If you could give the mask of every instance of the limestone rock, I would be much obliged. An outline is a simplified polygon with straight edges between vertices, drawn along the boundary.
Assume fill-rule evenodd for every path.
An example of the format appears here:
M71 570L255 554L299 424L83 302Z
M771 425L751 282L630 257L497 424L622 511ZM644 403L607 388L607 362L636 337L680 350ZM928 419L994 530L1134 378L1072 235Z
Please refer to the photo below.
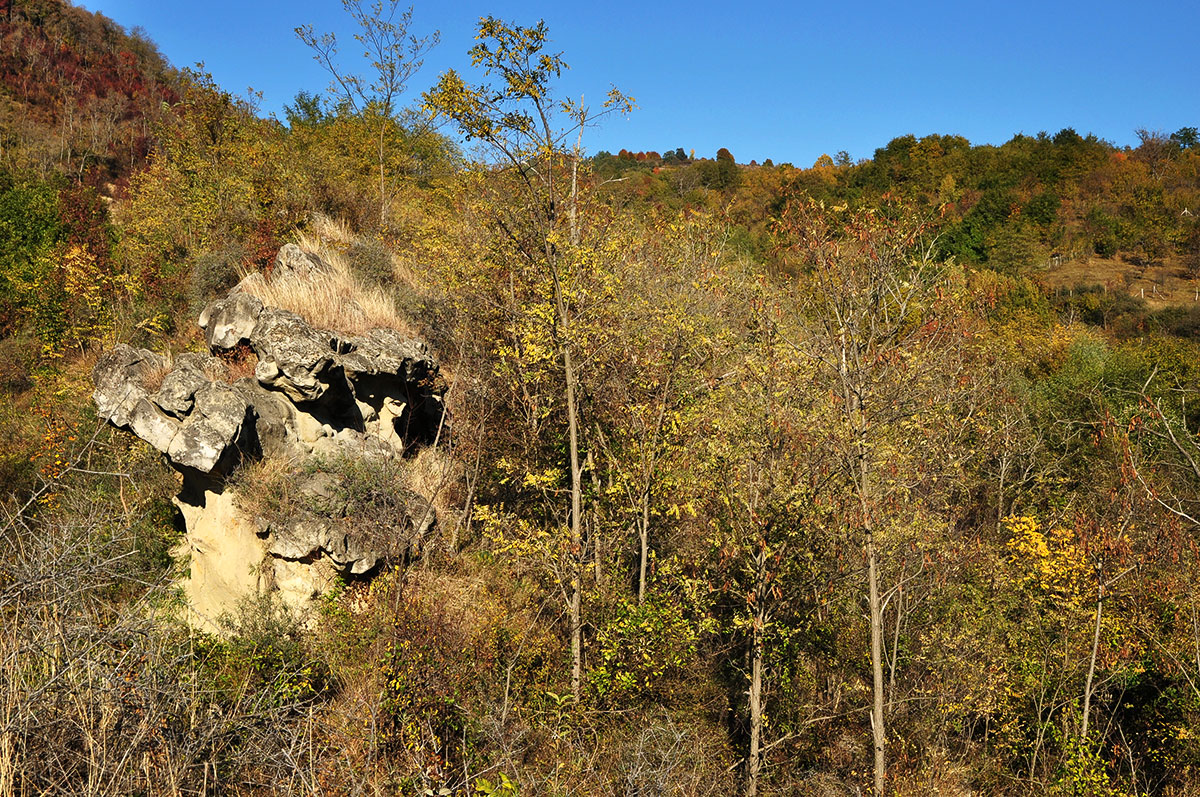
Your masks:
M206 473L211 472L229 449L238 439L250 408L243 397L226 384L210 382L195 392L195 412L189 416L172 441L166 452L173 462L184 467L191 467Z
M245 598L265 591L264 573L261 566L265 556L265 544L258 538L254 524L238 511L233 493L213 485L206 485L194 495L187 495L187 489L175 502L183 515L187 529L186 551L190 558L189 567L190 575L183 585L188 601L188 619L199 628L210 631L219 631L222 616L232 613Z
M219 618L250 596L270 594L302 616L311 615L314 600L341 574L363 576L374 572L386 555L407 556L437 521L428 499L399 487L381 494L378 507L350 506L343 464L364 460L394 476L401 456L434 437L444 414L437 364L427 346L394 330L373 330L356 336L315 328L298 314L267 306L248 292L244 283L206 308L199 322L212 353L247 345L259 357L254 376L230 382L230 370L224 361L207 353L182 353L170 360L147 350L120 345L100 358L92 372L99 416L147 441L184 475L177 502L186 524L190 575L184 583L192 623L207 630L219 629ZM239 504L241 466L259 458L270 458L288 467L287 492L295 498L290 514L259 518ZM330 267L323 260L290 244L279 251L272 279L305 279Z
M297 430L297 415L292 404L279 394L265 389L254 379L248 377L237 380L231 387L246 403L251 409L250 421L253 425L252 439L257 440L257 452L267 457L288 457L296 447L295 441L299 438Z
M127 428L162 453L167 453L182 426L180 422L166 415L146 398L140 398L128 414Z
M331 335L315 329L298 315L274 308L268 308L262 311L250 336L250 343L260 359L254 374L264 386L284 393L293 402L314 401L321 398L330 388L333 380L337 378L336 359Z
M201 372L196 369L184 367L177 367L165 376L161 386L153 398L154 403L164 411L178 419L185 417L193 407L193 398L197 391L209 383L209 379Z
M307 279L315 273L323 273L330 271L330 266L314 253L306 252L295 244L287 243L279 250L273 262L273 279Z
M165 366L165 359L159 355L144 349L137 349L120 343L111 351L100 357L93 369L93 380L95 387L93 398L97 406L99 415L121 428L128 428L132 409L151 392L151 383L156 374L160 374Z
M236 292L210 303L201 314L198 324L205 333L207 343L213 350L230 350L243 343L247 343L263 308L262 302L253 294L242 292Z

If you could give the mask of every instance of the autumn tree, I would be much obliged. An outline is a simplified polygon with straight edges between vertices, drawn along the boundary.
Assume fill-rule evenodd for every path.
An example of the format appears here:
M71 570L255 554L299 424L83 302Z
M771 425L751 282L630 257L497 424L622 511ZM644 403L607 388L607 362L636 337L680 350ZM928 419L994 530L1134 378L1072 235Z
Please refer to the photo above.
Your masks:
M712 413L705 427L703 476L711 484L711 560L708 581L716 587L713 597L716 615L736 652L729 662L745 692L745 723L744 794L756 797L763 785L765 753L787 739L781 734L770 740L770 728L788 728L785 718L803 713L809 706L791 705L773 696L783 692L783 674L797 666L798 641L810 619L811 602L828 536L821 533L825 512L822 495L829 481L831 449L825 444L826 424L811 389L812 365L789 345L786 317L776 295L764 282L744 295L745 338L737 347L734 369L717 394L726 410Z
M582 243L581 193L582 137L587 127L606 114L631 110L632 101L613 88L597 114L581 101L555 98L553 83L567 66L561 55L546 50L550 38L544 21L526 28L489 17L480 20L476 46L470 50L472 65L497 83L470 84L453 70L444 73L424 98L428 110L455 123L466 139L481 142L520 191L520 201L496 213L494 222L519 263L519 271L546 290L548 313L539 317L551 351L560 368L568 440L570 581L567 599L570 626L571 690L578 700L582 683L583 494L584 490L581 438L585 431L579 400L579 346L580 280L595 263Z
M402 125L400 102L410 80L424 64L424 57L439 41L438 31L421 37L411 33L413 8L401 11L399 0L376 0L366 7L364 0L342 0L343 7L359 28L353 39L364 49L363 55L369 61L371 72L363 75L343 66L338 59L338 41L334 33L317 34L311 25L301 25L294 29L297 37L314 51L314 58L333 78L327 93L335 110L358 116L374 131L378 175L379 221L381 229L386 227L389 198L389 172L395 169L389 158L389 144L393 144Z
M842 517L862 545L866 574L873 704L870 712L874 753L874 794L886 793L887 765L884 610L893 591L886 588L887 570L880 557L892 535L910 521L904 504L919 495L936 471L925 458L949 447L928 445L931 438L956 428L955 395L963 384L964 332L953 300L957 289L953 270L936 259L927 225L899 207L854 211L795 200L786 205L776 224L783 261L797 273L796 308L806 322L792 343L813 364L815 389L829 396L832 459L843 486Z

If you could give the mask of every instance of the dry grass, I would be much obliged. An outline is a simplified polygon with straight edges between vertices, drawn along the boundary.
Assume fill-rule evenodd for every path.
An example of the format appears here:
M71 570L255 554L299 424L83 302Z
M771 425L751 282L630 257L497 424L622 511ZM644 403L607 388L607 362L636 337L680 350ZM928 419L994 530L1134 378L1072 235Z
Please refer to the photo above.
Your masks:
M256 354L248 344L242 343L230 350L218 352L215 356L219 363L219 376L211 376L210 374L218 371L218 366L206 371L206 375L215 380L219 379L231 384L241 378L254 377L258 358Z
M444 448L427 446L407 461L404 475L406 487L427 499L438 525L438 542L426 541L425 546L440 544L447 555L452 555L457 551L462 499L459 488L462 482L462 466Z
M336 248L336 239L327 239L311 232L299 234L297 244L303 250L317 256L330 267L323 272L299 276L291 274L276 274L269 278L259 274L248 275L241 284L243 289L259 298L264 304L297 313L316 326L350 334L361 334L373 328L389 328L408 334L415 334L412 324L398 314L393 299L382 289L366 285L353 274L343 252ZM327 226L340 236L340 227L329 221Z
M161 387L165 379L174 369L173 354L169 349L159 354L162 363L152 367L143 374L140 379L141 387L148 393L152 394L157 392Z
M309 235L314 236L319 241L324 242L343 249L352 245L356 238L346 221L333 219L324 214L316 213L311 218L309 228Z
M240 511L250 517L260 517L273 524L285 525L293 520L300 509L301 497L293 490L299 465L289 457L264 457L246 464L237 471L234 481L236 491L235 504Z
M1041 278L1051 290L1064 292L1080 286L1103 285L1108 291L1124 293L1129 296L1144 299L1149 308L1158 309L1169 306L1193 306L1200 296L1200 280L1189 277L1182 265L1172 262L1149 266L1138 265L1117 259L1094 256L1065 263L1046 272Z
M307 251L325 251L335 256L347 253L354 245L365 241L364 236L356 235L346 221L333 219L320 213L312 215L307 229L298 235L298 245ZM394 249L391 253L391 277L396 284L418 293L425 291L425 285L417 274L423 270L420 263L410 255L404 255ZM416 226L418 219L413 219L411 224Z

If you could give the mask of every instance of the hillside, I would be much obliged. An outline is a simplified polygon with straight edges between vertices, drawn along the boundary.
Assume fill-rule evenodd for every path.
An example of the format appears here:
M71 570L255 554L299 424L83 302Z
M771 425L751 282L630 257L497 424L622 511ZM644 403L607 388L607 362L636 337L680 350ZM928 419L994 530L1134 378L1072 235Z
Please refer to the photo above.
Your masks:
M0 794L814 795L1192 795L1200 788L1200 667L1195 585L1200 582L1200 232L1200 148L1190 127L1124 149L1069 129L988 146L950 135L898 137L858 164L842 153L805 168L687 152L594 154L575 148L580 127L632 109L620 91L590 112L558 100L562 63L545 28L483 18L471 48L474 71L415 76L402 96L386 80L420 49L398 15L358 19L383 54L331 93L300 93L283 122L264 118L201 72L173 70L144 36L60 1L2 4L0 233Z
M13 0L5 4L0 21L0 133L5 139L3 166L8 169L32 169L42 175L56 171L94 185L125 179L148 155L162 104L177 101L178 77L146 37L128 32L108 18L55 0Z

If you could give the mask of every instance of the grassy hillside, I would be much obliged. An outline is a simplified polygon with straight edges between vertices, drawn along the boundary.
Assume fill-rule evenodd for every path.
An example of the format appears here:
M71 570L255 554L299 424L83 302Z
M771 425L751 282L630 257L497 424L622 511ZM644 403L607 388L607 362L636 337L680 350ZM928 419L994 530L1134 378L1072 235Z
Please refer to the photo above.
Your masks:
M78 8L43 0L13 3L3 24L4 153L0 210L0 794L805 794L1188 795L1200 788L1197 626L1200 364L1196 297L1200 148L1187 129L1123 149L1070 130L978 147L956 136L898 137L857 165L841 154L808 168L670 153L577 156L523 121L544 110L559 133L580 119L556 112L552 61L506 57L543 53L547 31L484 20L478 53L524 78L487 87L488 74L445 75L403 110L301 95L285 124L263 119L201 72L174 72L145 40ZM418 484L439 511L435 530L365 578L343 576L309 628L269 603L250 601L213 637L182 625L174 579L187 564L174 475L148 447L96 420L89 373L100 352L120 342L176 353L208 349L193 322L200 309L293 241L338 263L335 291L263 298L341 326L351 305L430 341L443 368L449 423L398 468L354 471L354 490L385 496ZM282 506L295 473L267 456L249 470L261 506ZM432 112L487 152L475 162L425 123ZM227 366L245 376L254 364L245 351Z

